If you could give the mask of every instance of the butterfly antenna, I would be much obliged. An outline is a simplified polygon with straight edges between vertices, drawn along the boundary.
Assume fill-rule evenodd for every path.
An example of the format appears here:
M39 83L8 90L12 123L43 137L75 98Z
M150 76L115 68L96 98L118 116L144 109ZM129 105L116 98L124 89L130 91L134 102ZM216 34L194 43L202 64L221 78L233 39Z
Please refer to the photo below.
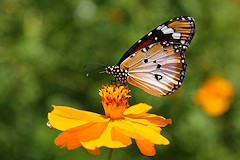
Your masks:
M85 69L86 67L92 65L90 66L94 65L106 67L106 65L105 64L97 63L87 63L89 64L85 64L84 67Z
M103 66L105 69L106 65L98 63L88 63L90 64L85 64L84 67L85 68L91 65L91 66L94 65L101 66L99 67L98 67L94 69L93 69L90 71L86 73L87 78L90 74L92 72L99 70L101 68L102 70ZM106 70L98 72L98 75L100 72L104 73L105 71Z
M106 73L106 71L104 70L97 73L100 74Z

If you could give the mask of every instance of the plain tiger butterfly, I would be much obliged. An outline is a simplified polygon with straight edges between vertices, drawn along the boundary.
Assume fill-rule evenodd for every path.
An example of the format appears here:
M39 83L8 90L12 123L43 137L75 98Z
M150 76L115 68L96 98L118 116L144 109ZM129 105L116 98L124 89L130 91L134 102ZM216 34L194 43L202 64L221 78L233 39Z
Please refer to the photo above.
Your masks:
M122 57L119 62L116 66L107 66L105 69L106 73L114 75L116 81L119 82L126 83L127 82L133 85L142 89L148 93L155 96L163 96L172 94L176 90L181 86L185 75L187 65L185 58L185 52L189 46L193 37L195 33L195 22L193 18L189 16L181 16L172 19L158 26L147 34L133 45Z

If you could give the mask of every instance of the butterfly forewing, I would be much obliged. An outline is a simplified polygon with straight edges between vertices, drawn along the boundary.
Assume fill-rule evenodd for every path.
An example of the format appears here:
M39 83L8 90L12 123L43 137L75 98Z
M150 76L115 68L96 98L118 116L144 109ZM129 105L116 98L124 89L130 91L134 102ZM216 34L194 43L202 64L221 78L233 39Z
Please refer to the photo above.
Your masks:
M164 46L167 45L171 44L176 46L184 51L188 48L191 41L195 33L195 25L194 20L192 17L188 16L181 16L170 20L158 26L142 38L131 47L123 56L120 60L118 64L119 65L128 57L138 51L154 43L159 42Z

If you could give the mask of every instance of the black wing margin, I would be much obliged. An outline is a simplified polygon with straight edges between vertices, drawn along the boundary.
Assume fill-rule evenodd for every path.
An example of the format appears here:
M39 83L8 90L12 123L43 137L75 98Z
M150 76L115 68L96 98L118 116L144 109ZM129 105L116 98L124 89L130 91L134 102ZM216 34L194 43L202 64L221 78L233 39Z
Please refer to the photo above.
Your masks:
M128 57L139 50L147 47L148 46L157 42L159 42L164 46L172 45L176 48L180 49L183 52L185 52L189 46L193 37L195 33L195 23L194 19L190 16L181 16L172 19L158 26L138 41L123 55L118 64L120 66L121 63Z

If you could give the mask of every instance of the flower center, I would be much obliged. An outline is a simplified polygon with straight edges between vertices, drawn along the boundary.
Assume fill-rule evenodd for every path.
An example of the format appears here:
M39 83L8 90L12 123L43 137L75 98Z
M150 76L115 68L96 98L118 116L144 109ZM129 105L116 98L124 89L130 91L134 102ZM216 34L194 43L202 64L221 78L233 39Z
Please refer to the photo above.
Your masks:
M102 86L102 88L99 92L99 96L100 95L102 100L102 104L104 108L105 114L106 116L112 119L119 119L123 118L123 114L126 109L127 109L129 105L128 102L128 98L131 96L127 94L130 92L130 91L127 86L120 86L120 84L115 84L117 85L110 85Z

